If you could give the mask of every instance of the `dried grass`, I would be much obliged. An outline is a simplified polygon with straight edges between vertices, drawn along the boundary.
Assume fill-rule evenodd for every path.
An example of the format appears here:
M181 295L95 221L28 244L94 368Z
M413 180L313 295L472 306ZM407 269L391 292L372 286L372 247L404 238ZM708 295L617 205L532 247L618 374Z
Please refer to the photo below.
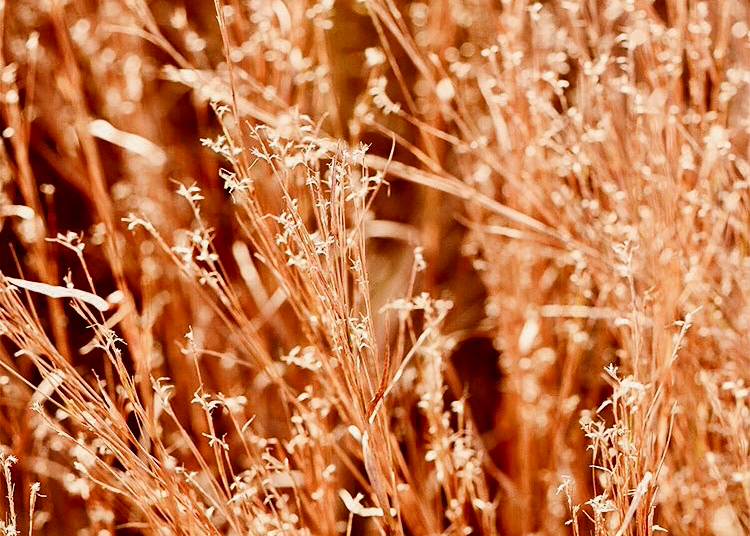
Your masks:
M643 536L659 533L737 536L750 532L750 268L749 206L750 5L745 1L434 2L265 0L198 2L10 0L1 3L0 128L0 461L5 485L0 534L151 535L337 534L465 534Z

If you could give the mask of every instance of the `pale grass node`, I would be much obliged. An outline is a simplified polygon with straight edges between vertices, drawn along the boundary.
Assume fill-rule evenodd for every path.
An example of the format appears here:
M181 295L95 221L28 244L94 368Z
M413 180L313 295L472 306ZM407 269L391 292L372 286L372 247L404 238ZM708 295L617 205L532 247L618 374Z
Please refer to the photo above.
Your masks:
M110 306L108 302L95 294L77 289L52 285L5 276L3 276L4 280L17 287L53 298L69 298L79 300L88 304L103 312L109 310Z
M27 206L23 205L6 205L0 204L0 218L6 217L13 216L26 220L30 220L34 218L35 214L33 209Z
M37 387L31 399L31 406L33 407L38 404L40 404L49 399L58 387L65 381L66 375L62 370L53 370L47 375Z
M620 528L616 534L616 536L622 536L625 532L631 520L635 514L642 498L646 492L653 476L651 472L647 471L635 490L632 501L626 513Z
M344 489L339 490L339 496L344 503L347 509L353 514L363 517L383 517L384 513L381 507L366 507L361 504L361 502L364 497L361 493L357 493L355 497L352 497L350 493Z
M156 166L163 166L167 161L167 156L163 149L149 140L139 135L123 131L116 128L110 123L102 119L95 119L89 125L89 133L93 136L109 142L120 147L145 158L152 164Z

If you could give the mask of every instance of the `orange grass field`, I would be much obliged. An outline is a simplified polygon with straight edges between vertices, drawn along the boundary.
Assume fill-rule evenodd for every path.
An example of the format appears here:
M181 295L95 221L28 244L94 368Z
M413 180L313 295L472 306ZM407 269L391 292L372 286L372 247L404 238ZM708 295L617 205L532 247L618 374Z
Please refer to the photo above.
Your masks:
M750 2L743 0L142 0L0 0L0 536L492 535L535 536L746 536L750 531Z

